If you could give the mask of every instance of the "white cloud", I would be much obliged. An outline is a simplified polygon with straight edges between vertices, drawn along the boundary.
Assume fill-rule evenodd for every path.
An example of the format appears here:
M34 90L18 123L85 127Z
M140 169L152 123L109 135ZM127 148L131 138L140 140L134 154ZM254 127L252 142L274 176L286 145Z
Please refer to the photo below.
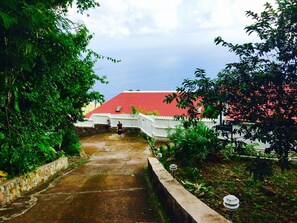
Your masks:
M214 30L219 30L223 33L226 31L234 31L233 36L239 38L243 33L243 28L252 22L245 16L245 11L250 10L258 12L264 9L263 5L267 0L184 0L100 0L101 7L88 12L89 16L76 14L76 8L72 9L69 14L71 18L77 21L84 21L91 33L94 33L101 38L119 38L143 36L148 35L152 36L174 34L192 35L196 33L205 33L206 38ZM274 2L274 0L267 1Z
M251 0L247 1L239 0L215 0L211 1L207 0L201 0L197 1L191 1L191 7L188 8L188 14L183 13L185 22L195 25L195 28L221 28L240 27L242 28L251 21L246 17L245 13L248 9L255 12L259 12L263 10L263 4L268 0ZM270 2L274 2L274 0L270 0Z
M157 29L153 29L146 26L142 26L144 27L140 27L137 31L138 34L143 35L149 35L158 33L158 30Z
M149 20L153 21L154 22L150 24L151 28L156 28L154 27L160 28L160 32L165 30L166 31L171 30L177 27L178 23L178 8L179 6L182 2L182 0L161 0L163 1L155 0L148 1L146 0L131 0L127 2L131 3L130 4L130 7L135 7L135 10L139 10L149 18Z
M179 23L178 14L178 8L182 1L183 0L153 0L149 1L145 0L101 0L100 2L101 6L98 8L89 12L90 16L89 17L75 14L76 8L72 9L69 17L77 21L83 20L91 32L98 33L100 35L105 35L109 37L118 37L136 34L147 35L147 34L166 33L173 31L176 29Z

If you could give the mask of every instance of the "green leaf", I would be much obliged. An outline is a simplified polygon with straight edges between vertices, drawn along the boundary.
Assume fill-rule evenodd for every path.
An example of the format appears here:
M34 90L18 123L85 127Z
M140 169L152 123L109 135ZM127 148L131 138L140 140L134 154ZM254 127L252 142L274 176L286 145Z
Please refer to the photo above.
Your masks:
M13 18L8 14L3 12L4 11L0 11L0 18L2 21L4 28L7 29L11 28L15 23L16 25L17 19Z
M5 137L4 133L0 132L0 139L5 139Z
M17 112L20 113L20 110L18 100L18 89L17 88L13 91L14 97L14 107Z

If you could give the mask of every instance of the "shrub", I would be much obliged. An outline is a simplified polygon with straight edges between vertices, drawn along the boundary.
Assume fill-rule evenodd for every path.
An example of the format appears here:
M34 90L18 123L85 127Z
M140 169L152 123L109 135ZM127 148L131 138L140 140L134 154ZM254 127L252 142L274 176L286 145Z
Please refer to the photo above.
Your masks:
M10 139L4 136L4 134L0 134L0 169L8 173L11 177L22 174L32 171L37 167L46 163L50 162L54 160L58 157L56 151L53 147L56 145L62 143L58 136L58 134L54 134L43 131L38 131L34 129L27 127L29 130L26 132L21 132L14 140L14 144L10 144Z
M175 155L175 148L177 148L173 145L168 144L170 143L166 143L166 145L161 145L159 149L159 152L162 153L163 156L168 157L174 157Z
M250 173L253 177L254 180L264 181L265 177L270 176L273 174L271 160L265 159L261 159L260 157L256 157L258 158L252 160L250 164L246 167L246 170L250 172Z
M54 161L57 157L57 153L55 149L52 147L47 145L41 144L39 146L40 151L39 149L39 156L40 160L41 160L47 163Z
M188 123L187 121L183 121L181 125L177 126L176 129L169 129L168 134L168 138L174 143L175 147L175 156L178 156L184 163L188 164L193 165L198 162L201 162L207 158L211 154L216 153L221 150L221 146L219 140L215 131L207 127L203 122L199 121L195 123ZM184 126L188 126L185 129Z
M257 149L256 151L255 146L260 145L256 143L247 143L240 141L236 141L235 140L234 151L240 155L254 156L258 154Z
M61 147L66 154L67 155L78 155L81 150L80 144L79 143L79 139L75 131L75 129L73 125L72 127L66 130L64 134Z

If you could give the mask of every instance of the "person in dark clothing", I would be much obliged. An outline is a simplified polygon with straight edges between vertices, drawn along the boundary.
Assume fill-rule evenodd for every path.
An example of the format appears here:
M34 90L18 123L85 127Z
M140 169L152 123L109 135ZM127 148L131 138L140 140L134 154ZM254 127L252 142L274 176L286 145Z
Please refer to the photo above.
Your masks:
M110 119L107 119L106 129L110 129L111 128L111 124Z
M117 132L122 139L123 136L123 127L121 122L119 121L117 125Z

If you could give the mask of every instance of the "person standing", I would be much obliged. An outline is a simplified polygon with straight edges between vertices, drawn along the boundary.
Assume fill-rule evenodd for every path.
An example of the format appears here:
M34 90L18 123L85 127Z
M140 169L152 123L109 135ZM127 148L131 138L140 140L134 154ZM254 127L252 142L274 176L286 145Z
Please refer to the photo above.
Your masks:
M111 124L110 119L107 119L106 129L110 129L111 128Z
M118 134L122 139L123 135L123 127L121 122L119 120L117 126L117 132Z

